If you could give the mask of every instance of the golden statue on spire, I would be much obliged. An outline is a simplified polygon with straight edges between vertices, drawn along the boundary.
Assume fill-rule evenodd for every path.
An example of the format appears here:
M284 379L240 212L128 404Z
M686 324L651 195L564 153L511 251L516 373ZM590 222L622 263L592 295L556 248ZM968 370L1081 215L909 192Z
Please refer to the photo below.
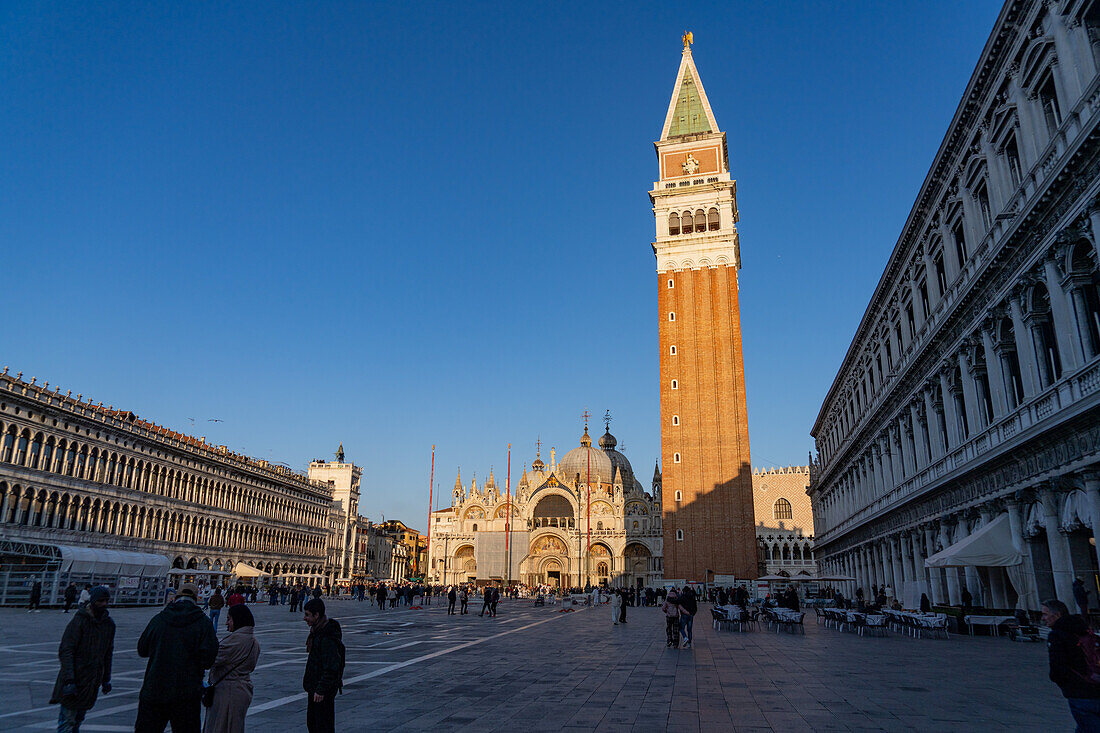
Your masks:
M685 31L682 36L682 41L685 49L689 48L693 41L693 35L691 31Z

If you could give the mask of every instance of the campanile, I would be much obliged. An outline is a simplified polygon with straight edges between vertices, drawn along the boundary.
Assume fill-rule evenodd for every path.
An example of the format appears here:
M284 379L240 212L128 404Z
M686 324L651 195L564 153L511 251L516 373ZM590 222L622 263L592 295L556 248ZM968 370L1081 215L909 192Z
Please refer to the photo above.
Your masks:
M738 579L755 579L757 567L745 383L738 296L739 248L737 222L736 182L730 176L726 135L720 131L692 57L690 32L685 34L680 66L659 141L655 143L660 175L650 194L656 224L653 246L657 267L662 460L663 551L665 579L711 580L707 572L736 575Z

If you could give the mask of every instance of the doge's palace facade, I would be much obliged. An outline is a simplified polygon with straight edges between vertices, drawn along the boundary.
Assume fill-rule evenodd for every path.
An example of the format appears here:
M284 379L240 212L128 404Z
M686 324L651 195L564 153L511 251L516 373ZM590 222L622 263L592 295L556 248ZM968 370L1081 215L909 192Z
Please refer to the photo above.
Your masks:
M6 367L0 377L0 541L7 543L74 546L136 551L167 556L177 571L231 573L239 561L277 577L319 578L324 571L332 488L284 468L248 458L136 418L133 413L106 408L18 376L10 376Z
M849 589L890 583L910 608L926 591L934 602L959 605L964 587L985 607L1036 609L1040 599L1056 595L1072 605L1071 581L1081 575L1095 588L1094 522L1100 521L1100 304L1097 267L1100 239L1100 12L1077 0L1010 2L1003 8L813 428L819 457L810 470L816 558L825 573L854 576ZM984 566L967 547L986 550Z

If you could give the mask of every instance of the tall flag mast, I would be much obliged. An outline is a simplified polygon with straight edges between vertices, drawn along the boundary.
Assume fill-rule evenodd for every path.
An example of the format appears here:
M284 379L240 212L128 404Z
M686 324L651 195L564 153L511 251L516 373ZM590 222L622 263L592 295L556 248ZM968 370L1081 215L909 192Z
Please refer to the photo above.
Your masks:
M590 469L591 457L591 439L589 438L586 452L587 462L586 476L587 490L586 512L587 532L587 541L585 561L586 580L586 584L590 582L591 577L590 566L591 538L591 473ZM586 408L583 414L585 422L584 432L587 438L588 433L588 420L590 415Z
M423 579L426 583L428 572L427 564L430 563L430 537L432 513L432 502L434 483L434 468L435 446L433 443L432 452L430 476L429 501L426 535L427 536L425 566L423 574L422 572Z
M510 571L511 567L510 563L511 551L510 545L511 517L510 476L510 461L511 445L509 442L508 447L508 454L506 480L506 513L505 536L506 545L505 549L506 561L506 588L510 587Z

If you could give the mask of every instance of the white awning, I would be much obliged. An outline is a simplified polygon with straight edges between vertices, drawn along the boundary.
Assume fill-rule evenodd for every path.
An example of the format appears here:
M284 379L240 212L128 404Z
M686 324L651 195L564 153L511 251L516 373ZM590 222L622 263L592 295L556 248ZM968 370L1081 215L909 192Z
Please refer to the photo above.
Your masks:
M925 567L1001 567L1018 565L1023 561L1023 557L1013 544L1008 515L1002 514L995 519L953 545L933 555L925 560Z
M95 548L58 545L62 559L60 571L82 574L158 577L165 576L172 563L166 556L147 553Z
M234 568L233 575L240 577L254 577L269 576L270 574L243 562L238 562Z

